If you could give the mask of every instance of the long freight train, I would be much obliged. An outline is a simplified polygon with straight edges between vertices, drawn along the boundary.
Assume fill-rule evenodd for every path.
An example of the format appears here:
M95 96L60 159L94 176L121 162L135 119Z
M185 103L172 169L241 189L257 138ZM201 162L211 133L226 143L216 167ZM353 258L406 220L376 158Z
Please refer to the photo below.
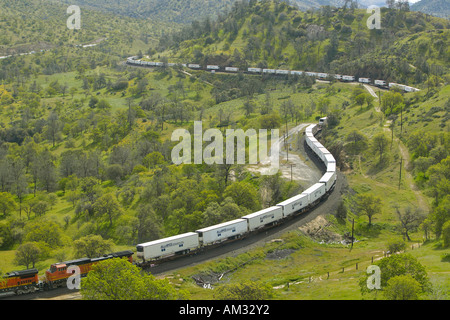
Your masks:
M152 265L156 263L182 255L197 253L202 250L208 248L241 238L245 237L260 230L271 227L297 215L308 211L326 198L333 191L337 179L336 162L332 154L314 137L326 120L326 118L322 118L319 125L314 124L307 127L305 134L305 141L307 146L324 165L326 169L324 174L320 181L301 193L276 205L234 220L211 226L175 236L139 244L137 246L137 257L143 261L137 264L143 266Z
M261 75L263 74L283 76L289 76L287 75L297 76L306 75L317 79L324 80L335 79L344 82L358 82L362 84L370 84L382 88L390 89L397 88L405 92L415 92L420 91L419 89L409 86L392 82L388 82L384 80L366 78L364 77L357 77L350 75L333 74L325 73L290 70L285 70L262 68L249 67L247 70L242 70L242 72L249 74ZM216 65L208 65L205 67L198 64L185 64L167 63L166 66L169 67L179 66L189 68L195 70L206 70L214 73L219 71L229 73L237 73L241 71L239 68L235 67L223 67ZM166 65L162 62L155 62L140 60L136 57L129 57L126 64L145 67L162 67Z
M179 256L193 253L238 239L281 223L300 214L308 211L327 198L334 188L337 179L336 162L332 154L316 139L315 135L326 122L326 118L322 118L319 123L308 126L305 132L305 144L324 165L326 169L324 174L320 181L301 193L276 205L242 217L234 220L182 234L137 245L137 256L143 262L133 262L133 256L134 252L130 250L113 253L96 258L85 258L52 264L43 278L39 279L37 269L33 269L11 272L0 278L0 294L5 293L25 294L45 290L50 290L65 285L72 274L67 271L70 266L78 266L82 276L86 276L91 270L93 265L101 261L114 258L125 258L143 268Z

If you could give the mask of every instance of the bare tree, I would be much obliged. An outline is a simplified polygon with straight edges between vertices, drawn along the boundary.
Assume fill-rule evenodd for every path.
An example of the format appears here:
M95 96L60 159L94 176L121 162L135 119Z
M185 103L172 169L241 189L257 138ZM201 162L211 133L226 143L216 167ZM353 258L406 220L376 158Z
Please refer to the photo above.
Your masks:
M412 241L409 235L409 232L413 231L418 228L424 219L425 218L422 212L417 208L414 210L410 207L405 208L403 214L398 207L395 207L396 212L400 223L399 228L405 240L405 237L408 241Z

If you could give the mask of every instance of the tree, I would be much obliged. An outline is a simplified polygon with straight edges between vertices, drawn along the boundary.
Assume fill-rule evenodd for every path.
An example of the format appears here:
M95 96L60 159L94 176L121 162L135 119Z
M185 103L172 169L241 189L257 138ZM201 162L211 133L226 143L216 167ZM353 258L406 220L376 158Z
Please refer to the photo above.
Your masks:
M420 224L424 219L424 217L422 213L421 213L419 209L414 210L410 207L406 208L403 213L400 211L398 207L394 208L396 209L397 215L400 222L400 226L399 227L402 234L404 238L406 237L408 241L411 241L409 234L409 232L415 230Z
M125 259L119 259L115 258L102 261L94 265L86 278L82 279L81 288L81 295L84 300L167 300L186 299L188 294L183 291L178 291L170 285L167 279L157 280L153 275L146 273L136 266L130 263Z
M58 223L52 221L40 219L26 225L25 230L26 235L25 237L25 241L32 242L44 242L50 247L55 247L63 245L64 239L64 234L62 229Z
M104 195L97 199L93 205L94 212L98 217L102 217L106 216L109 221L109 227L112 228L113 220L118 217L123 213L120 204L117 199L113 194L109 193Z
M60 123L58 115L54 112L51 112L47 120L47 132L49 139L51 139L53 147L55 146L56 139L61 127L61 123Z
M86 257L91 258L98 257L111 251L114 244L111 240L105 240L99 235L88 235L77 240L73 243L75 251L75 255L77 258Z
M31 263L33 268L34 268L37 261L39 261L39 258L41 251L38 246L35 242L28 242L19 246L17 249L15 257L15 263L19 265L24 265L28 270Z
M387 286L384 290L384 296L389 300L418 300L418 295L421 290L420 285L411 275L407 274L405 275L401 275L393 277L387 282Z
M231 197L234 201L237 204L251 210L255 210L258 209L259 205L258 195L254 187L248 183L244 182L236 181L226 188L224 192L224 198Z
M347 136L347 141L351 141L353 146L352 148L355 153L362 149L366 146L366 143L367 139L364 134L363 134L358 130L354 129L356 130L351 131Z
M219 300L267 300L273 298L274 294L274 289L269 284L265 284L260 282L248 281L248 280L240 283L224 285L220 289L215 292L214 297Z
M450 246L450 221L447 221L443 226L442 230L443 240L443 247L445 248Z
M15 202L13 197L10 193L6 192L1 192L0 195L0 212L2 212L4 217L5 217L12 211L16 209L16 202Z
M420 292L428 292L431 288L431 283L430 283L425 269L416 258L409 254L401 253L403 254L394 254L388 257L382 259L374 263L376 265L380 268L381 284L381 289L384 290L388 285L390 279L399 276L409 275L420 285ZM369 276L365 274L360 280L359 283L362 295L370 291L367 286L367 280Z
M369 227L370 227L372 223L372 219L374 215L381 213L381 207L382 199L379 197L369 194L365 193L367 194L362 194L358 195L356 202L357 208L358 213L360 214L367 215L369 220Z
M380 158L379 157L379 162L381 163L383 159L383 156L386 150L389 143L389 139L386 137L384 133L380 133L376 135L375 135L372 140L372 147L373 151L379 154Z

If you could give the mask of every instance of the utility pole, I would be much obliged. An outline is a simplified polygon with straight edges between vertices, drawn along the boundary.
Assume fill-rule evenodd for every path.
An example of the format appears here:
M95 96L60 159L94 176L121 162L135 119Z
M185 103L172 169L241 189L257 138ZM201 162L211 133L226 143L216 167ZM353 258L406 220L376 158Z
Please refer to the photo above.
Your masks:
M293 180L293 167L297 166L296 165L291 163L292 164L289 164L291 168L291 183Z
M352 219L352 227L351 242L351 249L353 248L354 238L354 219Z

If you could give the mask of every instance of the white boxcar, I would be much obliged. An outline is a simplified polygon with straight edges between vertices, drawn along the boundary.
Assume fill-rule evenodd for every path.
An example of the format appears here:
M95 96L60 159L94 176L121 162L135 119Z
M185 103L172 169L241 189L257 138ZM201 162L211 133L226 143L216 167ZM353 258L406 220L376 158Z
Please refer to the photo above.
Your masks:
M335 79L340 80L342 80L342 75L338 74L336 74L334 75Z
M296 196L282 202L276 205L283 209L283 217L287 217L300 210L308 206L309 205L308 196L306 195L301 194Z
M313 72L306 72L306 75L312 77L316 77L317 75L317 73Z
M324 174L324 176L320 179L319 183L321 183L325 184L325 189L327 193L330 189L331 189L334 184L336 180L336 172L328 172Z
M374 83L376 86L385 86L387 85L386 81L382 80L375 80Z
M310 133L313 134L314 134L314 128L317 126L314 124L309 126L308 126L305 131L307 135L308 134Z
M276 72L276 70L274 69L263 69L263 73L271 74L275 74Z
M219 66L215 65L207 65L207 69L210 70L219 70L220 68Z
M330 153L324 155L325 157L325 162L324 160L325 166L327 166L332 163L336 164L336 161L334 157L334 156Z
M312 138L308 137L306 138L306 142L310 149L313 150L313 144L317 142L318 143L317 139L313 137Z
M226 66L225 71L232 72L238 72L239 70L239 68L235 67L227 67Z
M188 64L188 67L194 69L199 69L202 67L200 65L196 64Z
M318 73L317 76L322 79L324 79L328 77L328 74L326 73Z
M248 72L255 73L261 73L262 71L262 69L260 68L248 68Z
M366 84L370 83L371 79L370 81L370 78L359 78L358 82L359 81L361 83L366 83Z
M289 70L275 70L276 74L283 75L287 75L289 74Z
M347 81L354 81L355 79L355 77L353 76L343 75L342 78L342 80Z
M298 75L299 76L303 74L303 71L291 71L291 74L294 75Z
M310 204L312 204L321 198L326 192L325 184L323 183L316 183L311 187L304 191L302 194L307 196L308 202Z
M336 172L336 164L335 162L333 163L328 163L327 168L327 172Z
M248 220L248 225L249 231L253 231L260 228L273 223L277 222L283 218L283 214L282 207L274 206L242 217L242 219Z
M248 230L248 224L247 220L243 219L237 219L231 221L197 230L196 231L199 236L199 240L203 245L207 245L212 244L216 242L225 240L229 238L239 236L245 234Z
M199 237L197 233L193 232L187 233L153 241L137 245L137 257L145 260L149 260L170 255L175 254L179 252L188 251L199 248Z

